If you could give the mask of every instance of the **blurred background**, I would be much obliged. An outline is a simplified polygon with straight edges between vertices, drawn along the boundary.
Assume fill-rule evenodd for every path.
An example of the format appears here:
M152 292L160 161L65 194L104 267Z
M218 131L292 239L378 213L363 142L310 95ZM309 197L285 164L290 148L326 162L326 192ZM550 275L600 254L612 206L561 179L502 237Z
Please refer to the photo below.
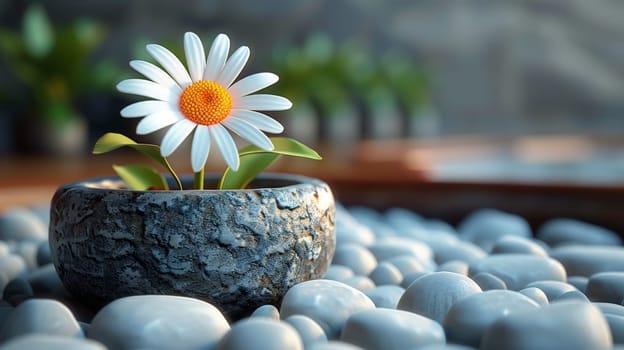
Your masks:
M323 150L327 162L297 169L335 181L362 178L495 183L572 184L620 186L624 183L624 25L624 2L617 0L267 0L175 1L159 0L40 0L0 0L0 146L5 184L12 184L6 174L33 165L19 161L34 158L40 163L56 159L89 159L88 152L99 135L112 130L134 136L134 124L119 117L119 110L133 100L113 89L119 79L138 76L126 64L131 59L148 59L144 45L156 41L181 54L182 33L189 30L198 33L207 45L218 32L229 33L233 46L250 45L253 55L242 75L265 70L277 73L282 80L270 91L289 97L296 105L291 111L273 115L286 125L286 134Z

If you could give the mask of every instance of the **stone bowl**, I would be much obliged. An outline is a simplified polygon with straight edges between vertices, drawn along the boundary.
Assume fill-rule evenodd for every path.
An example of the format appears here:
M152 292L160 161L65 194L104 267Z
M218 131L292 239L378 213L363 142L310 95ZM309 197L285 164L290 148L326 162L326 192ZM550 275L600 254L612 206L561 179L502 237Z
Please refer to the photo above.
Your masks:
M76 297L96 307L125 296L149 294L181 295L202 299L215 305L232 321L248 315L259 306L266 304L278 305L289 288L300 282L322 277L333 257L335 245L335 211L333 195L328 185L317 179L284 174L260 175L246 190L171 190L137 191L125 189L118 177L96 178L64 185L57 190L52 200L49 239L53 263L66 289ZM206 186L216 183L217 176L206 176Z

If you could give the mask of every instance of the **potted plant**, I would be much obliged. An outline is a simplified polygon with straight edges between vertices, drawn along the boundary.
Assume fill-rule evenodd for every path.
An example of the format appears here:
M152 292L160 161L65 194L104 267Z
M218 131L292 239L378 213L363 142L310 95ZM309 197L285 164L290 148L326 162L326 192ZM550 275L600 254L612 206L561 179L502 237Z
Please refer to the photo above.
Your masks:
M278 121L258 111L286 110L292 102L280 96L253 93L277 82L278 77L271 73L257 73L235 81L249 58L249 48L242 46L228 58L230 40L224 33L216 37L207 55L198 36L189 32L183 38L188 71L176 56L160 45L147 45L147 50L162 68L145 61L131 61L129 65L148 79L127 79L116 85L120 91L150 98L125 107L120 114L127 118L143 118L137 125L137 134L146 134L168 127L160 145L138 143L120 134L107 133L96 142L94 154L106 153L122 147L130 147L146 155L169 172L168 177L147 165L114 165L118 177L95 178L61 186L53 197L51 207L50 244L54 264L66 288L76 296L96 306L120 297L138 294L172 294L196 297L213 303L232 319L243 317L262 304L278 304L287 290L298 282L321 277L330 263L334 249L334 202L330 188L320 180L292 175L256 175L283 155L320 159L316 152L291 138L268 138L263 132L280 133L283 129ZM193 133L191 152L192 176L179 176L166 159ZM228 166L222 175L205 174L204 169L211 148L218 149ZM238 149L229 131L249 141L250 145Z
M95 63L91 62L90 57L103 39L103 28L95 22L87 19L78 19L56 28L49 19L44 8L38 4L33 4L27 8L22 20L21 31L0 27L0 56L12 74L10 84L0 87L0 93L13 110L16 131L15 140L18 153L46 153L63 156L81 154L87 151L88 135L87 123L79 109L79 104L87 94L108 89L118 74L118 68L108 60L101 60Z

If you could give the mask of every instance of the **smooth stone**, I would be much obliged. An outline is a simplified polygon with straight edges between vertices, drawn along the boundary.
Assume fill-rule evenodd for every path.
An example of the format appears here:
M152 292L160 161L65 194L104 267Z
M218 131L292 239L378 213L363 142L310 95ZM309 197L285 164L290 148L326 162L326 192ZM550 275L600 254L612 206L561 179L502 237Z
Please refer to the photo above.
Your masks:
M525 237L517 236L503 236L495 242L491 249L490 254L504 254L509 253L524 254L528 254L540 256L548 256L547 252L542 246L530 239Z
M385 261L395 266L403 276L407 275L414 272L418 272L429 271L429 270L420 260L413 256L406 255L403 255L395 257L385 260Z
M374 255L378 261L384 261L393 258L393 257L405 255L414 257L419 261L427 261L433 259L433 253L430 247L423 243L413 239L401 237L386 237L388 238L379 239L367 247Z
M480 259L488 255L483 249L471 242L455 241L433 241L428 243L434 252L434 261L439 264L442 264L446 262L456 260L463 261L469 264Z
M201 300L185 297L161 295L142 295L120 298L104 306L95 316L92 321L87 334L89 338L99 341L111 349L124 350L143 348L156 349L187 349L212 348L230 328L228 323L221 312L214 306Z
M34 333L13 338L1 346L2 350L39 350L43 349L48 350L108 350L103 344L93 340L64 336Z
M386 210L383 214L384 220L396 230L399 231L407 227L420 227L424 226L425 218L424 218L413 211L405 208L395 207Z
M34 293L32 288L28 281L22 278L16 278L9 282L5 287L3 292L2 299L9 301L14 296L33 297Z
M476 293L481 293L480 287L471 279L463 275L449 272L434 272L420 278L413 282L406 290L399 301L397 309L413 312L424 316L441 323L450 307L458 300Z
M429 274L432 272L422 271L417 271L408 274L404 276L403 281L402 281L400 286L405 289L409 287L413 282L419 278Z
M25 241L29 240L40 241L48 240L48 229L37 215L25 208L14 208L6 210L0 214L0 240L5 241Z
M0 257L0 292L3 291L7 284L11 281L16 278L24 278L27 274L27 267L25 262L22 257L14 254L8 254Z
M56 300L46 299L29 299L19 304L6 319L3 326L0 330L0 343L11 338L30 333L36 333L74 337L82 337L84 336L80 326L70 310L64 305Z
M456 344L444 344L442 345L433 345L422 347L420 347L416 350L478 350L477 348ZM412 349L415 350L417 349Z
M249 318L240 321L233 324L231 328L219 341L215 347L215 350L246 350L250 349L259 350L303 350L304 346L301 338L295 328L288 323L268 318Z
M593 304L599 308L605 315L610 314L618 316L624 317L624 306L618 304L599 302L593 302Z
M30 207L29 210L39 218L46 227L49 225L50 219L50 208L51 210L49 203L45 203L47 204L38 204Z
M376 239L384 237L390 237L397 236L397 232L387 223L386 223L382 214L375 210L369 207L359 206L361 207L350 207L349 212L355 219L363 225L369 228L373 233Z
M472 279L480 286L483 291L490 290L506 290L507 287L504 281L498 277L490 273L482 272L472 276Z
M549 301L553 301L559 297L563 294L568 292L577 290L574 286L565 282L556 281L548 280L543 280L541 281L537 281L527 284L524 288L532 288L530 287L538 288L543 291L546 295Z
M3 241L0 240L0 257L4 256L10 253L10 248L8 244Z
M346 266L335 264L331 264L325 273L323 278L326 279L338 281L342 281L355 275L352 269Z
M284 321L291 325L298 333L303 343L305 349L311 348L312 344L322 342L327 342L327 336L323 330L315 321L308 317L303 315L294 315L285 319Z
M401 350L431 344L445 344L444 330L439 323L425 317L407 311L379 308L356 312L347 320L340 337L342 341L357 345L368 350Z
M580 276L568 276L567 280L567 284L568 283L572 285L580 291L585 293L587 288L587 286L589 279L588 277Z
M0 329L2 329L3 325L8 317L13 311L15 308L13 305L8 302L4 300L0 300Z
M569 275L590 277L590 276L600 272L620 271L624 271L624 247L614 246L590 246L574 245L570 246L566 245L561 247L553 248L550 252L550 256L560 262L565 268Z
M549 304L549 300L547 296L541 289L533 287L528 287L530 288L525 288L520 290L519 293L520 293L530 298L536 302L536 303L541 306Z
M405 291L405 289L401 287L394 285L383 285L367 291L365 293L374 303L377 308L388 308L395 309L401 297Z
M372 225L381 224L385 224L385 220L383 215L379 211L368 206L355 205L347 208L349 213L356 221L368 226Z
M375 268L368 276L377 286L386 285L398 285L403 281L403 276L398 268L392 264L386 261L381 261Z
M622 239L614 232L602 227L578 220L565 218L552 219L544 223L537 231L536 237L553 247L569 244L596 245L615 246L622 245Z
M624 344L624 316L620 316L611 314L605 314L604 316L608 323L612 336L614 344Z
M279 310L273 305L268 304L259 307L252 313L250 317L265 317L277 320L281 319L280 318Z
M586 289L586 293L589 299L596 302L620 303L624 298L624 272L604 272L592 275L589 279Z
M364 276L354 276L341 281L341 282L346 284L354 288L363 292L365 292L372 289L376 287L375 283L369 278Z
M374 242L375 237L372 231L366 226L361 224L343 207L338 204L336 206L336 224L335 228L336 232L336 246L348 243L355 243L365 246Z
M37 250L36 257L37 265L40 266L46 265L53 262L52 261L51 252L48 240L40 242Z
M375 308L375 304L362 292L341 282L329 280L311 280L294 285L285 295L280 308L280 313L282 320L293 315L301 314L309 317L320 325L329 339L336 339L338 338L346 320L354 313L358 311Z
M612 349L612 339L607 321L598 308L590 303L569 301L546 305L535 309L516 313L500 319L487 329L483 336L480 350L497 350L501 349L512 350L555 349L603 350Z
M310 348L305 350L366 350L360 347L349 343L338 341L333 340L323 343L322 342L313 344Z
M474 243L482 248L486 251L490 251L496 241L502 237L510 235L530 238L532 235L531 229L526 219L517 215L493 209L481 209L471 213L460 222L458 226L458 230L459 236L463 239Z
M449 342L478 347L482 336L487 328L500 318L509 316L514 313L532 309L540 307L537 303L530 298L518 292L503 290L493 290L471 295L459 300L452 305L445 317L442 324Z
M38 266L37 261L37 253L40 242L34 241L20 241L15 243L12 249L12 253L21 256L26 264L28 270L34 269Z
M56 293L64 288L60 279L53 264L49 263L36 269L32 271L28 274L27 278L35 293L36 294L42 293L47 294L47 293L52 294Z
M469 266L466 262L458 260L452 260L444 263L438 266L436 270L438 272L446 271L447 272L452 272L464 275L468 275Z
M572 290L562 294L553 300L553 302L571 301L578 301L585 302L589 303L590 301L587 296L583 293L577 290Z
M564 267L556 260L546 257L524 254L499 254L486 257L471 264L469 275L472 276L484 272L490 273L498 277L504 281L508 289L513 290L519 290L523 288L531 282L544 280L565 281L567 276Z
M360 245L350 243L337 246L336 247L332 263L349 267L356 275L367 276L377 265L377 261L372 253L366 248Z
M428 219L424 221L424 225L426 229L436 235L441 234L448 234L457 235L457 231L452 225L445 221L437 219Z

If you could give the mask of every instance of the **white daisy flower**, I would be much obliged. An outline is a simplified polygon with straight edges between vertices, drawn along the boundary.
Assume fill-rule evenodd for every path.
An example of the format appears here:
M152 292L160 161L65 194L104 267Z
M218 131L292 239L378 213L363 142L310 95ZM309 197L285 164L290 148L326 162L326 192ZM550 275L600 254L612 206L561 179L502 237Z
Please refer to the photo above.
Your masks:
M147 52L161 65L162 69L151 63L139 60L130 61L130 66L148 79L129 79L121 81L116 87L119 91L151 98L151 100L134 103L122 109L121 116L128 118L144 117L137 125L136 134L148 134L166 127L171 126L161 141L161 154L165 157L170 156L194 130L191 152L191 164L194 172L198 172L204 168L212 143L216 144L228 166L234 170L239 168L239 155L234 141L228 130L262 149L272 150L274 146L264 132L281 133L284 128L278 121L258 111L276 111L289 109L293 104L284 97L265 94L251 94L278 82L278 76L267 72L254 74L234 82L247 62L250 52L248 47L242 46L228 58L230 42L227 35L219 34L213 42L207 57L200 39L195 33L187 32L184 37L184 47L188 71L176 56L164 47L154 44L147 45Z

